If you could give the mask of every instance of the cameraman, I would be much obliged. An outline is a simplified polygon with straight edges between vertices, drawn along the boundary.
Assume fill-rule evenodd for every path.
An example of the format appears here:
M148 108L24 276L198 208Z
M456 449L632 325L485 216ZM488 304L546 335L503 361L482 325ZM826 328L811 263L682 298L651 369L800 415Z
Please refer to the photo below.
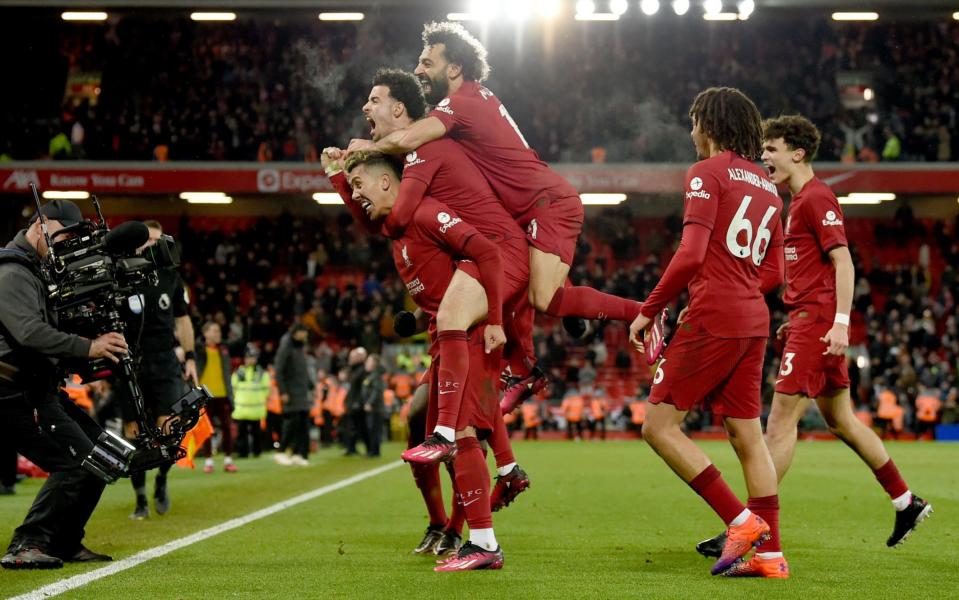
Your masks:
M194 331L188 312L188 298L179 275L173 268L159 268L157 283L141 290L143 312L140 319L134 319L129 328L130 340L138 340L140 359L137 370L137 376L147 414L154 417L159 427L170 415L171 408L184 393L184 379L194 384L197 380ZM132 444L138 435L135 408L125 386L115 386L124 422L124 435ZM141 520L149 517L146 490L146 472L139 471L131 474L131 482L135 492L136 504L130 519ZM160 516L169 510L170 502L166 477L173 464L166 464L158 468L154 489L154 508ZM162 227L158 221L144 221L150 233L149 239L139 252L155 245L162 235ZM178 344L184 349L186 359L183 368L174 350Z
M0 253L0 436L12 441L17 451L51 474L38 494L23 523L16 529L6 554L0 561L3 567L10 569L59 568L66 562L110 561L110 557L90 551L81 544L85 526L101 496L106 483L81 466L102 431L91 418L69 401L58 389L65 375L58 367L58 357L109 358L115 362L128 348L123 336L116 332L104 334L93 341L57 330L57 317L48 303L46 284L42 280L40 262L49 252L36 215L29 228L21 231ZM80 209L70 201L54 200L41 208L52 240L57 232L82 220Z

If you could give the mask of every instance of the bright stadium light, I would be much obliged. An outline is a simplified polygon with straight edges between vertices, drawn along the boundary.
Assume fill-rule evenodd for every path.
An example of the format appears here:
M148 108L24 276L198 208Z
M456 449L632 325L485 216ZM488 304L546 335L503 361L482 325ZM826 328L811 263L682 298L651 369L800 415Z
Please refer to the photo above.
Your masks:
M338 193L327 192L325 193L315 193L311 196L319 205L343 205L344 203L341 197Z
M470 14L474 15L480 20L489 20L497 16L500 12L500 2L497 0L473 0L470 4ZM523 2L518 2L515 4L527 4Z
M108 18L108 14L106 12L96 11L67 11L60 14L63 21L104 21Z
M554 17L558 14L561 7L561 3L560 0L538 0L536 3L536 8L538 13L541 17L548 18Z
M52 191L44 191L41 196L45 199L58 199L81 200L87 199L90 197L90 193L85 191Z
M646 16L651 16L657 13L660 7L660 3L659 0L641 0L640 5L640 9ZM688 1L687 3L687 11L688 9Z
M704 12L707 14L718 14L722 12L723 6L722 0L704 0L703 5Z
M196 21L234 21L236 18L236 13L232 12L193 12L190 16L191 20Z
M857 357L856 362L858 368L860 369L864 369L867 365L867 360L865 356L861 355Z
M742 0L737 4L738 14L738 18L741 20L747 20L755 10L755 4L754 0Z
M876 21L879 17L878 12L834 12L832 15L832 19L836 21Z
M580 197L583 205L617 205L626 200L627 196L623 193L581 193Z
M853 205L877 205L883 202L891 201L896 199L895 193L875 193L855 192L838 198L840 204Z
M738 13L724 13L705 13L703 16L704 20L711 21L735 21L739 19Z
M521 1L510 4L505 9L506 15L511 21L518 22L522 22L527 20L531 16L533 7L531 2L525 1Z
M319 15L319 20L324 21L362 21L365 17L364 13L360 12L321 12Z
M952 13L952 18L955 20L959 21L959 11Z
M672 8L674 12L677 16L682 16L686 14L690 8L690 4L689 0L673 0L672 4Z
M609 0L609 12L616 15L620 16L624 14L628 9L628 0Z
M872 88L871 88L866 87L863 91L863 99L867 102L872 101L874 97L874 92Z
M576 3L576 17L578 18L582 16L592 15L595 11L595 4L593 0L578 0Z
M479 20L479 17L470 13L463 13L456 12L452 13L447 13L447 20L452 21L470 21Z
M182 199L192 204L229 204L233 202L233 198L222 192L183 192L178 196Z

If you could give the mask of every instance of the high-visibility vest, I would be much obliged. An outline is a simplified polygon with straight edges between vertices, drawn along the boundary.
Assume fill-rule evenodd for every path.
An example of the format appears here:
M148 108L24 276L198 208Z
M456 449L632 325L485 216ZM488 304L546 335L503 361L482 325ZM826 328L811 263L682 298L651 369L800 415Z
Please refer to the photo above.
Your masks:
M879 405L877 410L877 414L880 419L890 420L895 418L900 409L896 395L890 390L887 389L880 392L879 397Z
M541 423L539 405L535 402L526 402L521 407L523 418L525 428L531 428L538 427Z
M327 389L328 379L322 379L317 381L314 389L313 404L309 412L309 416L312 418L315 425L320 426L324 425L323 406Z
M412 376L406 373L398 373L391 378L389 383L397 398L401 399L405 399L411 396L413 392L413 388L414 380Z
M342 385L336 380L331 379L327 387L327 391L326 398L323 405L324 409L331 413L334 418L340 418L345 412L346 387Z
M577 422L581 421L584 409L584 400L582 396L571 396L564 399L561 406L562 411L567 421L573 422Z
M939 411L942 404L938 397L925 394L919 396L916 400L917 418L921 421L934 424L937 420Z
M88 386L84 385L80 376L75 374L66 382L63 389L74 403L83 408L86 412L91 413L94 407L92 399L90 395Z
M646 410L646 401L633 400L635 401L630 402L631 420L632 424L637 425L643 425L645 420Z
M590 403L591 414L594 420L602 420L606 417L607 404L605 400L601 398L593 398Z
M270 367L268 371L270 375L270 393L267 402L267 409L269 413L278 414L282 414L282 404L280 398L281 395L276 381L274 368Z
M393 405L396 401L397 395L393 390L389 389L385 389L383 397L384 405L387 413L391 412Z
M243 366L235 371L230 378L234 393L234 409L231 416L237 420L252 420L259 421L266 417L267 409L267 403L271 390L270 373L255 366Z

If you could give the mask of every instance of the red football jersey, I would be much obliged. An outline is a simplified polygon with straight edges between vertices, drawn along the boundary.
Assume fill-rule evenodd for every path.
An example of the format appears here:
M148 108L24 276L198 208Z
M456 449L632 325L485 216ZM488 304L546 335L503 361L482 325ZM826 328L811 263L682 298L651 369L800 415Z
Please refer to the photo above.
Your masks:
M577 192L568 181L549 167L527 144L518 127L502 104L490 90L473 81L465 81L458 91L440 101L430 115L439 119L447 129L447 134L460 143L468 156L478 167L513 218L520 218L536 205L537 201L546 197L556 198L576 196Z
M835 318L836 300L835 271L828 254L834 248L848 245L844 229L842 210L834 193L824 182L814 176L793 198L789 207L785 238L786 289L783 302L790 311L800 308L808 309L816 307L819 317L831 322Z
M699 324L714 336L724 338L765 337L769 335L769 313L760 289L759 268L768 251L780 251L783 241L781 218L783 204L774 185L761 168L730 150L717 156L698 162L689 169L686 176L684 224L697 223L711 230L705 261L688 285L690 298L687 322Z
M393 258L400 276L404 282L410 295L417 305L434 318L456 268L454 257L461 255L469 239L480 233L445 205L430 197L425 197L419 205L410 224L399 239L393 240Z
M525 239L525 233L514 221L496 196L481 172L457 142L445 138L426 143L404 157L403 180L414 179L426 185L428 195L449 207L467 222L493 241L501 241L505 239ZM404 209L395 205L393 211L400 222L407 222L397 212Z

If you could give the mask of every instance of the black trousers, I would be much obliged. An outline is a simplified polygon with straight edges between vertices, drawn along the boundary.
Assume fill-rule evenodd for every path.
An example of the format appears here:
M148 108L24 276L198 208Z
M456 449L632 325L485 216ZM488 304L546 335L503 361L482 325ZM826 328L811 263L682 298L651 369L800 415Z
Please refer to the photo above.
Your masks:
M283 435L281 441L281 450L291 449L295 453L307 459L309 451L309 412L305 410L303 411L293 411L284 413Z
M380 412L376 411L372 411L366 414L366 422L367 436L366 440L367 452L367 456L380 456L380 449L384 432L384 415Z
M344 430L345 436L344 443L347 453L352 454L357 453L356 446L357 442L363 442L367 447L369 453L367 423L367 413L361 409L355 410L349 410L345 416L346 426Z
M261 454L263 433L261 430L259 420L235 420L237 427L237 438L235 442L236 451L239 457L246 458L251 452L255 458Z
M16 482L18 452L13 442L12 436L2 435L0 438L0 485L8 487L13 487Z
M89 454L102 430L90 417L72 403L46 391L28 391L0 386L0 435L11 440L17 451L51 474L33 502L24 521L15 531L8 550L14 552L23 547L35 547L57 556L70 556L80 548L85 526L97 504L105 487L105 482L81 467L82 460Z

